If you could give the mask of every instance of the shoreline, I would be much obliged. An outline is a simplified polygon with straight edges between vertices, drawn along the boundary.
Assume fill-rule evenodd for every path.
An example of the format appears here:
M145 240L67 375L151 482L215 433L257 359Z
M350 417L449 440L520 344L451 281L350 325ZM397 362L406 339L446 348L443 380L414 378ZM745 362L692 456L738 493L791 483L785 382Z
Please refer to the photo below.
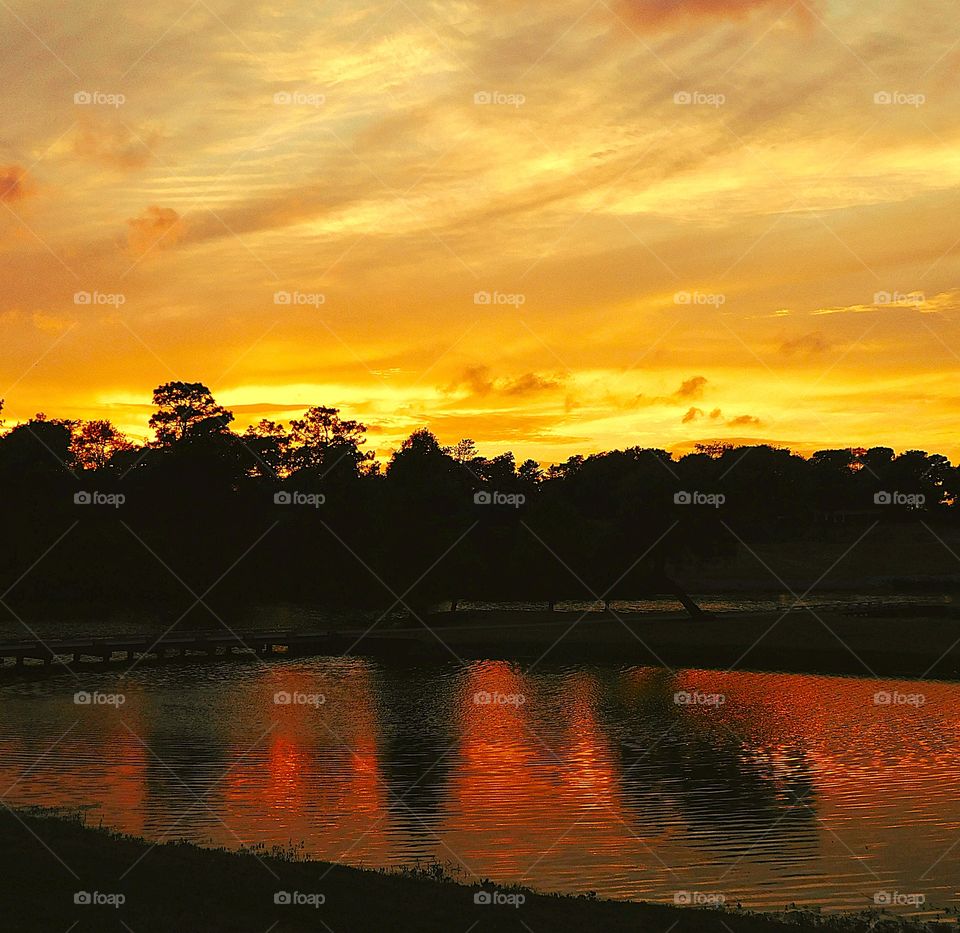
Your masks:
M885 678L960 680L960 613L953 607L908 607L886 612L875 609L752 611L720 612L708 619L693 620L681 613L545 610L460 610L425 614L418 619L380 623L373 627L339 626L322 645L256 655L262 659L283 660L297 657L354 655L412 664L447 660L504 660L522 663L614 663L675 669L740 670ZM239 662L255 656L243 651L233 655L215 651L176 658L146 657L142 665L189 665L232 658ZM63 674L66 666L58 664L29 663L19 669L8 663L0 672L4 680ZM126 663L118 659L108 662L86 659L70 665L86 671L114 670Z
M453 650L488 655L508 643L510 656L523 659L588 661L608 659L670 668L689 667L890 678L960 680L960 618L950 614L924 615L922 609L908 616L798 609L781 612L722 612L707 620L691 620L679 614L669 618L626 613L531 613L521 621L497 621L490 612L437 613L426 620Z
M127 928L142 933L201 928L212 933L269 929L275 933L304 933L324 929L354 933L441 933L468 928L478 933L525 933L529 930L574 933L595 929L620 933L669 929L679 933L782 933L826 929L862 933L876 928L903 931L926 929L922 923L874 909L850 915L789 908L782 913L758 913L735 908L674 906L640 901L609 901L586 896L554 895L487 882L462 883L445 875L441 867L402 871L383 871L315 861L304 861L260 851L232 852L175 842L157 844L81 824L75 811L6 811L0 812L0 868L4 872L6 919L11 929L96 931ZM490 903L478 902L477 893L488 893Z

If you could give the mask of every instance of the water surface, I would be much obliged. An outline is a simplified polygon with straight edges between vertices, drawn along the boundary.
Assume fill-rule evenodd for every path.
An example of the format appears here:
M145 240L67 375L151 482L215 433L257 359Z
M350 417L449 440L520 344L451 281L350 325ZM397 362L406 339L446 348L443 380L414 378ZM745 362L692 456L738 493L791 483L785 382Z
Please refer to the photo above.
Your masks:
M922 894L929 905L956 906L960 848L959 684L737 672L678 671L636 667L519 665L503 662L402 667L365 659L320 658L274 662L236 661L109 671L6 684L0 690L0 791L9 804L93 806L89 820L153 839L180 838L215 845L299 845L314 857L368 866L400 865L436 858L464 874L551 890L673 902L678 892L699 892L757 908L779 908L790 902L845 909L871 906L877 893ZM124 696L122 705L74 703L77 690ZM287 694L301 702L276 703Z

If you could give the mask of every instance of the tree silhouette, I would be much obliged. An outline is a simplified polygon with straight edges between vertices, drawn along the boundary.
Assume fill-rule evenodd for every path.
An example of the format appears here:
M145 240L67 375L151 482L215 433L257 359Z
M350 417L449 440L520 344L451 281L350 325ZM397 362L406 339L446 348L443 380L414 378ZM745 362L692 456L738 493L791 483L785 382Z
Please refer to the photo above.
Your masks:
M286 451L287 461L291 472L310 470L328 473L338 469L357 474L362 463L373 458L373 453L364 453L359 449L365 442L366 427L358 421L341 419L338 409L320 406L316 406L308 409L301 418L292 420Z
M43 574L17 586L12 598L44 600L56 594L96 606L106 593L125 601L159 604L184 598L182 580L196 592L220 580L205 602L225 606L283 599L349 606L388 604L399 595L418 612L440 599L504 600L634 599L648 592L673 592L678 572L694 585L702 562L735 552L741 540L802 541L811 549L840 521L957 523L960 471L943 455L883 447L822 450L807 458L775 446L706 445L678 458L664 450L630 446L546 465L505 452L487 457L469 437L448 448L427 428L416 429L391 455L383 472L366 445L366 427L334 407L314 405L285 425L265 418L239 434L231 429L233 417L202 382L168 382L154 390L153 441L138 447L107 420L75 421L48 419L44 414L0 431L0 591L13 584L64 528L79 527L43 561ZM123 496L123 509L95 508L93 493ZM229 562L268 532L236 574ZM130 528L164 561L131 546Z
M155 431L157 444L163 448L188 438L196 438L224 432L234 417L232 413L216 403L209 389L203 383L169 382L156 388L153 393L153 401L158 410L149 418L149 425Z
M82 469L99 471L105 469L119 453L133 450L134 446L109 420L94 420L79 423L72 432L71 453L74 463Z

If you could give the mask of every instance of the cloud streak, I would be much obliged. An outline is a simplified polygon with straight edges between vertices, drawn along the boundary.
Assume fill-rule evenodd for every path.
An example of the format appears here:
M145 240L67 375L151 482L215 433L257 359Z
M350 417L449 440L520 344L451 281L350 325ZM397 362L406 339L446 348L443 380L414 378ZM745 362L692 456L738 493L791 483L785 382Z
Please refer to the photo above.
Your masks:
M655 30L692 24L700 20L743 20L762 11L768 11L789 21L808 26L815 20L809 5L791 0L620 0L618 7L634 24L646 29Z

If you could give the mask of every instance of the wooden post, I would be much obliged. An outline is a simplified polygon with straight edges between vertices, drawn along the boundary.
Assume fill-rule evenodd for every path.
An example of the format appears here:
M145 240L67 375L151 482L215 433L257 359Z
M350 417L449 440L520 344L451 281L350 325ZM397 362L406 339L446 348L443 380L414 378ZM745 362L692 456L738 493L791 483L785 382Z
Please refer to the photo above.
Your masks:
M709 613L705 613L687 593L677 584L672 580L667 582L673 594L683 606L692 620L700 621L712 618Z

